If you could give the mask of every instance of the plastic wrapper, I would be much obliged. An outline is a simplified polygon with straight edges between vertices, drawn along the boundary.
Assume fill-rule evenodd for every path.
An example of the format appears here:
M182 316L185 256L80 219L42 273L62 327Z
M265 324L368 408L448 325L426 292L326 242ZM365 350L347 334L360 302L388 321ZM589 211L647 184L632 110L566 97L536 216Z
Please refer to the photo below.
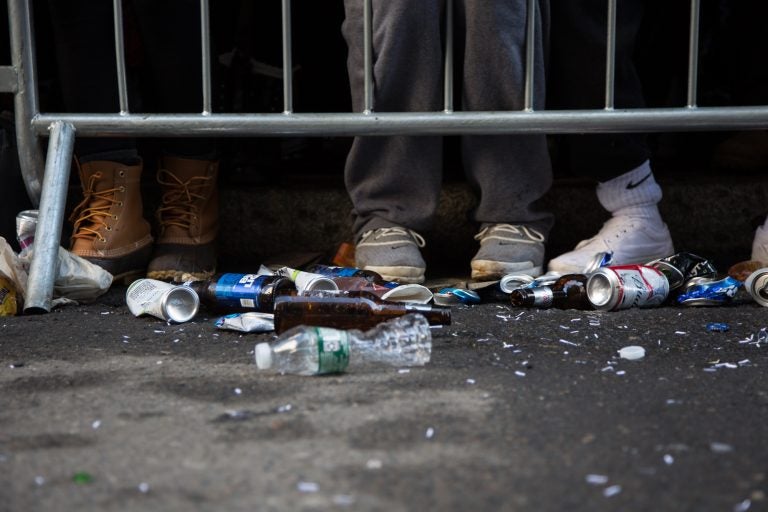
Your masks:
M23 307L23 301L26 285L27 275L19 258L12 249L3 237L0 237L0 316L12 316L21 312Z
M257 312L247 312L245 313L235 313L224 316L216 320L215 324L217 328L242 332L256 332L260 333L274 331L274 314Z
M93 300L105 293L111 285L113 277L109 272L59 246L57 275L54 281L53 305L59 305L69 301L59 301L55 299L68 299L72 301L88 301ZM23 251L20 258L23 265L28 269L34 253L34 246Z

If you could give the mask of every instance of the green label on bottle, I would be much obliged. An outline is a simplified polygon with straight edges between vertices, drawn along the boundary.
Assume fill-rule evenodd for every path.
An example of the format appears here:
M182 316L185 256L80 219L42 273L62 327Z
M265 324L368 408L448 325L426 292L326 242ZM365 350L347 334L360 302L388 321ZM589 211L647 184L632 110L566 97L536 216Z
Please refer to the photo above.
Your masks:
M318 350L318 374L341 373L347 368L349 361L349 335L344 331L328 328L316 327Z

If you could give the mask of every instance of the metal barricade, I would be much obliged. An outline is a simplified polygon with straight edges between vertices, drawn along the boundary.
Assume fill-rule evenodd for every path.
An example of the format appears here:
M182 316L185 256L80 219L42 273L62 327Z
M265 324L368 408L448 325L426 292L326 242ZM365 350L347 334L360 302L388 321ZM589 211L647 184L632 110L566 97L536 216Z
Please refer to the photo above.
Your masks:
M364 0L364 96L364 112L296 113L293 108L291 0L282 1L283 113L213 113L211 97L211 62L208 0L200 0L202 55L202 111L198 114L135 114L130 111L126 80L121 0L113 0L115 36L120 112L113 114L65 114L41 112L38 103L33 25L29 0L8 0L12 58L12 67L0 67L0 92L13 92L19 158L26 187L32 201L39 204L39 222L35 240L35 254L30 271L25 311L50 311L58 246L61 234L74 137L125 136L206 136L213 137L280 136L439 135L464 134L653 132L678 131L755 129L768 127L768 106L730 107L697 107L699 23L700 0L691 0L688 56L687 99L685 106L664 108L614 109L614 85L617 0L606 0L608 19L604 108L591 110L535 110L533 94L533 61L536 0L528 0L527 43L524 109L519 111L453 111L452 0L447 0L444 110L437 112L373 112L373 78L371 0ZM44 166L37 138L46 136L50 138Z

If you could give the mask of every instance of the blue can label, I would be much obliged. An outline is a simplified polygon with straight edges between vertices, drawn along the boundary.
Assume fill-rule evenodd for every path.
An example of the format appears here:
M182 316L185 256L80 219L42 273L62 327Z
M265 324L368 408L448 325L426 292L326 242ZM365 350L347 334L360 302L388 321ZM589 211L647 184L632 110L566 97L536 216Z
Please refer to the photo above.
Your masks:
M260 309L259 296L262 290L264 282L269 276L265 275L228 273L222 275L217 282L215 292L217 302L221 305L238 308Z

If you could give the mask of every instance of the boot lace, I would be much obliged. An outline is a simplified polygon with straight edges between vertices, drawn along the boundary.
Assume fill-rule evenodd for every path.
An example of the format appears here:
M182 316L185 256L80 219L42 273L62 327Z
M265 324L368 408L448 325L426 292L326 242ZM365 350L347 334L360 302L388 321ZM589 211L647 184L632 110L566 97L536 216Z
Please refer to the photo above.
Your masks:
M198 219L199 207L195 201L204 200L208 197L204 193L208 184L213 178L209 176L196 176L184 181L166 169L159 169L157 182L168 190L162 196L162 205L157 211L157 217L162 229L172 225L188 230Z
M89 239L98 238L101 243L107 240L98 232L101 227L111 230L110 226L106 223L106 218L110 216L109 211L113 204L122 204L122 201L115 200L114 193L125 191L123 186L108 189L96 192L93 187L102 176L102 172L96 172L90 176L87 183L84 187L82 200L74 209L68 221L74 222L73 239ZM112 217L117 220L117 215ZM86 221L90 224L85 225Z

